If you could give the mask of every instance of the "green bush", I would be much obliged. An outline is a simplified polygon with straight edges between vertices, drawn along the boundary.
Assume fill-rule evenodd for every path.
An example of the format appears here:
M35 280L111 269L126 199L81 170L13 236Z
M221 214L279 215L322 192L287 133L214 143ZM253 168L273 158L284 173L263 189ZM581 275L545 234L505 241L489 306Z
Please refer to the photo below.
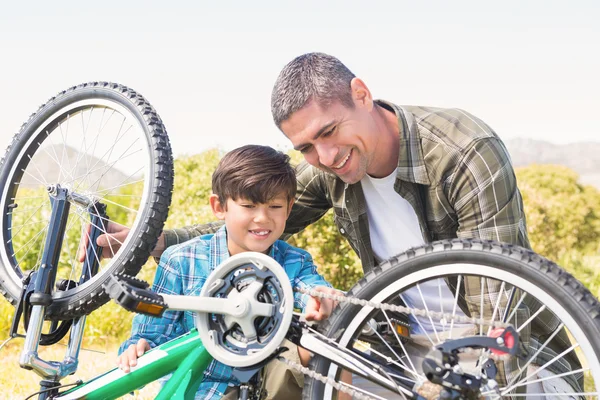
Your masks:
M600 250L600 192L593 187L581 185L578 181L578 175L573 171L565 167L550 165L534 165L516 170L518 182L523 198L528 227L529 237L533 249L540 254L555 261L572 259L565 254L575 251L584 254L594 254Z
M517 170L518 181L524 200L531 243L535 251L556 261L580 279L596 296L600 295L600 280L598 276L600 269L600 192L593 188L579 184L577 175L567 168L552 166L533 166ZM175 185L171 209L166 227L178 227L215 220L208 204L208 198L211 192L211 179L212 173L223 153L217 150L211 150L197 155L182 157L175 160ZM312 254L320 272L338 288L346 290L362 276L360 262L346 241L339 235L330 212L322 219L291 239L292 244L307 250ZM114 304L108 304L88 317L87 336L93 340L124 339L128 336L132 315ZM14 309L2 298L0 304L0 339L7 337ZM149 261L143 268L141 275L144 279L151 282L156 267L153 261ZM132 186L122 190L133 199L138 187ZM292 157L296 163L300 160L296 152ZM113 210L114 215L124 219L125 215L119 216L118 210Z

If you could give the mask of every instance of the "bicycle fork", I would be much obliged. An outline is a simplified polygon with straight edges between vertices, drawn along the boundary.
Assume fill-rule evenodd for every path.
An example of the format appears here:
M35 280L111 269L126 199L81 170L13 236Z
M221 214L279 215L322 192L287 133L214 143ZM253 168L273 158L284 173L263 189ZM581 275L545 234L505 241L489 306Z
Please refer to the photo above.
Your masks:
M32 279L21 299L11 333L16 336L18 320L23 309L31 307L26 331L24 348L20 358L20 364L22 368L32 370L44 379L41 383L41 393L38 399L47 399L52 393L52 388L58 386L61 379L75 372L78 365L78 358L84 331L86 316L79 317L73 321L66 353L64 360L60 362L42 360L38 355L38 348L40 343L44 344L44 336L50 336L50 344L57 342L66 334L66 329L57 329L58 334L42 335L46 309L52 304L52 289L56 279L58 264L70 209L71 202L90 207L89 201L73 193L68 193L67 189L57 185L48 187L52 209L48 231L42 254L40 268L28 277ZM82 275L79 284L88 279L97 272L99 265L97 258L92 259L89 255L92 246L95 253L102 250L94 244L99 232L93 226L102 215L94 215L92 219L92 230L89 240L86 258L84 262ZM55 329L55 323L52 324L51 331ZM93 205L96 210L98 205Z

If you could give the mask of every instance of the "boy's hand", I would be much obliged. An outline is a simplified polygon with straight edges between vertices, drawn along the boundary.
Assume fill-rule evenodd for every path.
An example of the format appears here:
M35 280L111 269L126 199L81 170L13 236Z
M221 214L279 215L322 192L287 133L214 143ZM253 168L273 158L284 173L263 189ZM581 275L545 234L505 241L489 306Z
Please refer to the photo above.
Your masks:
M117 359L117 365L123 372L128 373L131 367L137 366L137 359L143 355L147 351L151 349L149 344L146 340L142 338L135 344L131 344Z
M305 311L305 317L307 321L320 321L328 318L331 314L333 310L337 305L337 302L331 299L327 299L315 298L311 296L306 306ZM333 295L340 295L341 293L335 289L323 286L318 286L311 289L316 291Z

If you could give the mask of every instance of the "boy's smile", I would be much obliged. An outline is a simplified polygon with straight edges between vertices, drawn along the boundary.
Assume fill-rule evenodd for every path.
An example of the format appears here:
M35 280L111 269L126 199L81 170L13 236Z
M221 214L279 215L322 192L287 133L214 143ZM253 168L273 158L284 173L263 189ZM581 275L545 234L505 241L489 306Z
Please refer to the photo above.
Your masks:
M222 206L216 195L211 196L211 205L217 218L225 221L227 232L227 242L230 255L234 255L246 251L253 251L266 253L274 242L280 237L284 230L286 221L290 211L293 200L289 201L286 195L282 193L264 203L255 203L246 199L227 199L226 207Z

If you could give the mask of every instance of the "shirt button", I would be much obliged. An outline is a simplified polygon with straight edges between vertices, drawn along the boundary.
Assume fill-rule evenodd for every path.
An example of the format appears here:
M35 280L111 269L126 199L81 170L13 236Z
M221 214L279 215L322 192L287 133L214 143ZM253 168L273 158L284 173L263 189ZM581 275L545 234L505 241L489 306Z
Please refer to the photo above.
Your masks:
M342 227L340 230L340 233L344 234L345 232L345 231Z

